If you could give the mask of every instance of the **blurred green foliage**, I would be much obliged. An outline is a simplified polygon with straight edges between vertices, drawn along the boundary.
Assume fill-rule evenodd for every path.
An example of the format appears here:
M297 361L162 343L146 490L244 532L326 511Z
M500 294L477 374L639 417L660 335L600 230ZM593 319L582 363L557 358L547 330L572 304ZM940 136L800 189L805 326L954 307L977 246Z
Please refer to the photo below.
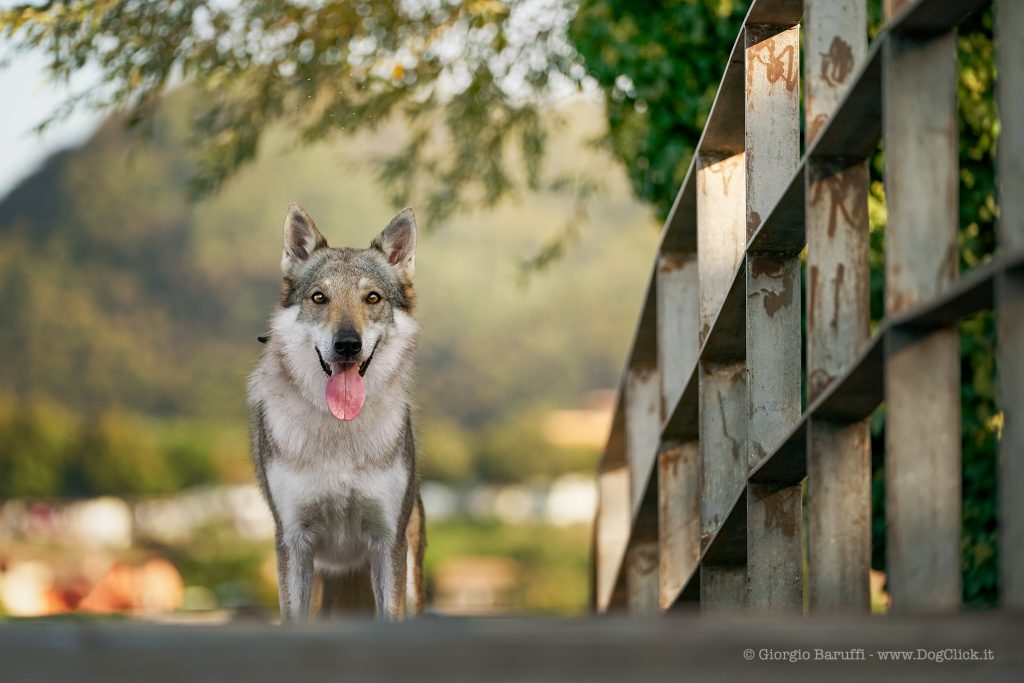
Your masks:
M114 495L146 495L171 493L187 487L219 481L231 481L246 477L249 471L243 460L246 441L238 439L238 429L229 423L187 419L160 419L112 409L85 418L50 398L17 399L9 395L0 398L0 498L21 497L45 498Z
M582 0L568 32L589 73L602 89L609 128L603 142L627 170L635 195L651 203L659 217L665 219L681 184L706 121L734 42L750 0L672 0L654 3L625 0Z
M526 612L544 611L559 614L581 614L587 609L588 585L579 579L588 573L590 536L589 529L581 525L561 528L540 524L505 525L496 521L473 522L462 520L450 520L438 523L429 523L427 532L429 547L425 560L425 569L428 579L428 594L435 590L433 580L446 562L454 558L502 557L518 564L518 575L506 598L509 603L502 608Z

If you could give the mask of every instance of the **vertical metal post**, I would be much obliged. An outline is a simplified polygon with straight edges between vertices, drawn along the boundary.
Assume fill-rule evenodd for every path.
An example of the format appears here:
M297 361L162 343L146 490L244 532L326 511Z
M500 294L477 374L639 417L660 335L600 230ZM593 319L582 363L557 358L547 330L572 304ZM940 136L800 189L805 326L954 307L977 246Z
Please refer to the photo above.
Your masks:
M663 447L659 455L658 468L659 606L664 610L670 606L695 568L699 557L700 541L699 481L700 471L699 448L696 441ZM669 252L660 254L657 273L658 363L662 380L662 421L678 402L694 369L699 352L699 295L698 266L695 252Z
M807 325L808 400L813 402L833 380L847 371L869 336L870 290L867 204L868 172L866 160L808 159L805 217L808 282ZM871 554L871 460L869 419L844 423L813 418L808 427L807 473L809 602L812 610L868 611L870 607L869 577ZM805 0L805 112L808 149L835 111L867 53L866 0Z
M702 548L720 528L729 510L746 485L746 439L747 401L744 362L716 362L702 358L699 367L699 438L701 482L700 505ZM725 299L737 268L742 263L746 235L744 154L723 157L703 155L698 159L697 198L701 341L705 339ZM703 609L738 608L746 602L745 566L716 566L705 563L701 568L701 603Z
M631 477L631 505L634 512L638 509L645 490L646 482L652 470L657 453L661 422L660 412L661 388L657 368L652 365L638 365L628 370L625 397L626 455Z
M643 502L656 460L661 424L661 382L657 367L644 364L631 367L628 373L625 396L626 457L629 465L631 488L630 502L633 536L630 540L625 562L628 611L639 614L658 610L659 590L657 547L657 510L643 506Z
M961 447L959 337L955 325L933 331L893 330L886 340L886 476L888 581L895 611L953 611L961 602ZM890 316L934 295L956 280L958 272L958 124L956 101L955 31L933 36L894 34L888 37L883 58L883 122L888 220L886 232L886 311Z
M660 608L667 609L678 595L698 563L700 551L700 450L697 441L667 446L659 455L659 512L658 516L660 555L659 571L660 591Z
M629 474L627 465L623 462L602 467L598 477L598 487L599 501L595 523L595 580L596 608L598 612L604 612L623 605L616 604L615 585L620 566L623 561L630 531Z
M632 543L626 556L626 582L630 615L655 615L659 613L659 554L658 541L645 541Z
M752 469L779 446L801 415L801 323L800 262L798 254L748 254L746 266L746 345L748 442L745 466ZM799 82L800 26L757 26L745 28L745 89L746 235L749 240L782 194L800 161L800 87ZM778 490L752 484L747 494L747 567L749 590L748 603L753 609L798 610L802 607L801 488L798 484Z
M1024 268L1003 274L997 284L996 298L998 335L999 405L1003 413L1003 430L1000 448L1000 488L1001 516L1000 523L1001 593L1004 607L1020 610L1024 608L1024 496L1020 495L1024 488ZM999 0L997 7L998 92L1001 127L998 158L999 206L999 241L1004 254L1018 254L1024 251L1024 160L1024 43L1020 39L1024 26L1024 4L1017 0Z
M660 254L658 261L656 294L657 300L657 325L658 329L657 354L662 386L662 419L678 402L696 362L699 351L699 297L698 268L696 254L692 252L668 252Z

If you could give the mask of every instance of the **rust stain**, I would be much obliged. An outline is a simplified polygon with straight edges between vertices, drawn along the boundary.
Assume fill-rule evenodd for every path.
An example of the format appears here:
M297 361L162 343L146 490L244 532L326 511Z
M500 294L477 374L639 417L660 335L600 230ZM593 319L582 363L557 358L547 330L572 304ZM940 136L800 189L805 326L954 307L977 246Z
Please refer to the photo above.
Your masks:
M826 388L836 379L826 369L817 369L810 372L808 376L808 396L809 400L813 400Z
M775 38L769 38L750 48L750 59L748 63L747 76L748 88L752 86L753 70L752 66L755 61L765 65L765 78L770 85L782 81L788 91L792 91L798 86L799 76L796 46L792 45L787 45L777 52L777 47Z
M799 515L794 513L793 509L782 493L775 493L761 499L764 512L764 529L769 530L780 530L786 538L793 538L799 533L800 521Z
M833 280L833 307L830 326L836 332L838 328L838 320L840 305L840 294L843 284L845 272L845 266L841 262L837 267L836 276Z
M750 273L752 277L757 278L763 276L767 276L773 278L780 278L784 273L784 269L785 263L782 259L774 258L770 256L751 257L749 263Z
M710 330L710 325L705 322L702 327L700 334L700 340L702 344L707 338L708 334Z
M760 442L753 441L752 444L752 448L754 452L754 459L751 465L756 465L765 459L767 453L763 447Z
M858 174L848 169L823 177L814 179L810 200L810 205L817 205L826 193L829 207L827 234L829 238L834 237L841 216L850 227L859 228L865 226L867 217L866 186Z
M658 555L656 544L645 545L635 546L631 555L633 561L634 569L642 574L647 574L653 572L658 565Z
M769 317L773 317L779 310L792 304L795 290L792 277L784 277L784 265L781 260L771 259L753 259L751 263L751 273L756 277L754 270L754 263L764 260L775 261L777 270L773 272L765 271L768 276L774 278L782 278L782 291L778 292L768 288L762 287L758 291L762 296L763 305Z
M717 392L717 397L723 436L730 443L732 455L734 461L739 461L742 457L740 440L732 436L729 429L729 424L726 416L725 407L725 400L721 392ZM730 380L735 382L735 374Z
M827 52L821 53L822 60L820 76L825 82L833 87L842 84L853 69L854 65L854 56L850 45L838 36L834 36Z
M761 218L759 213L753 210L748 218L747 225L747 229L748 235L752 235L758 228L761 224Z
M817 137L821 129L828 120L828 115L824 113L820 113L814 117L810 125L810 131L808 137L808 142L813 142Z
M667 473L672 477L678 477L678 471L680 455L679 449L673 449L661 452L661 459L662 471Z
M720 176L722 183L722 194L727 197L729 193L729 186L735 170L735 164L722 162L719 162L707 167L709 173Z
M681 255L663 255L660 260L659 265L660 272L669 273L683 269L692 259L692 257Z

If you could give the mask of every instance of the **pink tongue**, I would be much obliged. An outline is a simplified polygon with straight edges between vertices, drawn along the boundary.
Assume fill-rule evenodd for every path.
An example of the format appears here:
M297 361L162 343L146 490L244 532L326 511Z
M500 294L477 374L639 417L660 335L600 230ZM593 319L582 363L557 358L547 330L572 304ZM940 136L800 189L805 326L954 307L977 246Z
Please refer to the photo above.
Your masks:
M330 410L336 418L347 421L355 419L359 414L365 400L365 388L363 379L358 372L358 364L353 363L342 366L332 365L332 375L328 380L325 393L327 403Z

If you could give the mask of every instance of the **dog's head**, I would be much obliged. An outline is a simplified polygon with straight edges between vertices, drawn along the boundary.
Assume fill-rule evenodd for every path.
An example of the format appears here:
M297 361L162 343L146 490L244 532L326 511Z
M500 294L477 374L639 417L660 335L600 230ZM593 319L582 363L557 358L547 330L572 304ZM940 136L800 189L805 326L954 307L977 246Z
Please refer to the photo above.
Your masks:
M289 372L308 398L329 410L339 420L353 420L361 413L368 388L386 385L411 350L416 330L412 315L414 300L412 281L415 266L416 222L411 208L399 212L367 248L331 248L310 217L294 202L288 208L283 235L281 307L274 319L272 336L281 349Z

